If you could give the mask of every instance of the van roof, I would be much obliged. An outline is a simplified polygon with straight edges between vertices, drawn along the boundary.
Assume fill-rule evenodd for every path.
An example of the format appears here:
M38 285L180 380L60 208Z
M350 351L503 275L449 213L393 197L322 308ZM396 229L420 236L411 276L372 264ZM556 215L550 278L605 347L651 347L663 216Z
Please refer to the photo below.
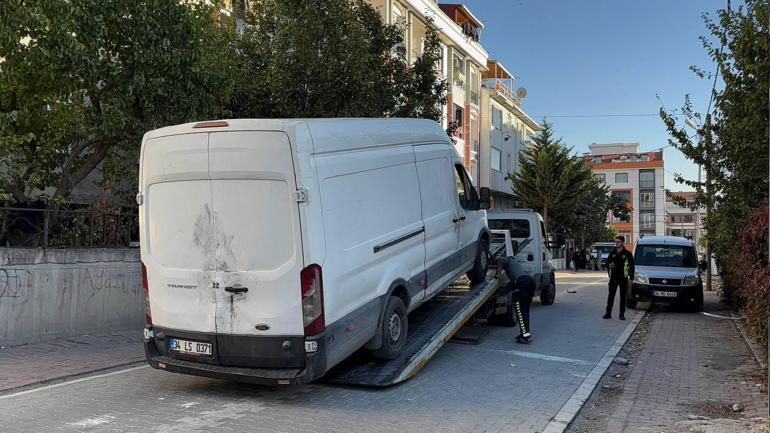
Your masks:
M689 246L694 246L694 242L688 239L682 237L672 236L646 236L637 240L637 245L648 245L652 244L659 245L666 245Z
M225 119L227 126L204 128L193 128L202 121L166 127L147 132L144 140L165 136L203 132L212 132L260 130L284 131L288 133L306 125L312 137L314 154L411 143L443 143L451 145L449 138L438 122L427 119L401 118L325 118L323 119Z

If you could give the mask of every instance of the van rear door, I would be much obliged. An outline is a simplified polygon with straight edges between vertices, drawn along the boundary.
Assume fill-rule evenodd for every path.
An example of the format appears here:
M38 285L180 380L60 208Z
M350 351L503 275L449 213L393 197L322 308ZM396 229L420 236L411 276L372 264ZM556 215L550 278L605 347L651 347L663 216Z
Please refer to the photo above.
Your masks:
M160 327L195 332L212 333L216 332L215 311L215 296L212 286L214 266L212 229L213 225L212 187L208 169L208 133L192 133L154 138L145 141L142 154L141 189L143 196L142 214L140 219L142 242L142 258L147 274L150 308L153 324Z
M300 275L303 266L299 211L295 195L297 187L290 142L285 132L269 131L228 131L211 133L209 141L209 170L211 182L214 236L213 245L215 266L213 281L218 288L215 292L217 301L216 324L218 335L220 360L227 361L229 349L234 363L247 362L235 353L239 351L237 340L226 336L304 336Z

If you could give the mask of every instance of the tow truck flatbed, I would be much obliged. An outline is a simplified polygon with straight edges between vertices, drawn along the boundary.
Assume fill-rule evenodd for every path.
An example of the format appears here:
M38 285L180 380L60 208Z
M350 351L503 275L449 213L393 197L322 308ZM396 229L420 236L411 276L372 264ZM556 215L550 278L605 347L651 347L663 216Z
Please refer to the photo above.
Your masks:
M326 374L326 383L382 387L394 385L407 380L416 374L438 351L476 312L486 302L494 295L500 285L500 279L492 278L472 286L466 278L462 278L445 289L409 315L409 337L400 357L389 361L375 360L364 351L355 354Z

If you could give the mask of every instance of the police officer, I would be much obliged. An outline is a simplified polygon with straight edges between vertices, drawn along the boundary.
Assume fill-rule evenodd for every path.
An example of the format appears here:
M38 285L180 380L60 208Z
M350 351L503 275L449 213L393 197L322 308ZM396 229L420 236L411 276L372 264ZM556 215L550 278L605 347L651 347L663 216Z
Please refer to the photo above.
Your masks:
M522 344L528 344L532 337L529 318L530 308L532 297L534 296L535 282L532 277L524 273L517 261L512 257L500 257L498 260L497 277L504 271L509 280L508 287L511 292L515 317L520 331L519 336L516 337L516 342Z
M619 308L620 312L619 317L620 320L625 320L624 314L626 306L626 301L629 279L633 278L635 270L634 260L632 255L624 246L625 239L622 235L615 238L615 248L609 254L606 262L608 271L609 281L609 289L606 312L602 319L610 319L616 292L620 287L620 304Z

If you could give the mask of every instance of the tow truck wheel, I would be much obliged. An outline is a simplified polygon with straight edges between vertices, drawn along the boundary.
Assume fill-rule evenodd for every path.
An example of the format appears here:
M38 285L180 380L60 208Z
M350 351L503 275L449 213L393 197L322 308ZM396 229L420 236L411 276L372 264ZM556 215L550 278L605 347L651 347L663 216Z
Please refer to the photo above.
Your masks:
M552 281L545 289L541 291L540 298L542 305L551 305L555 302L556 290L555 282L552 276Z
M397 358L401 353L406 341L408 329L408 320L405 307L403 301L397 296L391 296L388 300L382 322L381 326L382 344L379 349L374 350L370 353L377 359L391 360Z

